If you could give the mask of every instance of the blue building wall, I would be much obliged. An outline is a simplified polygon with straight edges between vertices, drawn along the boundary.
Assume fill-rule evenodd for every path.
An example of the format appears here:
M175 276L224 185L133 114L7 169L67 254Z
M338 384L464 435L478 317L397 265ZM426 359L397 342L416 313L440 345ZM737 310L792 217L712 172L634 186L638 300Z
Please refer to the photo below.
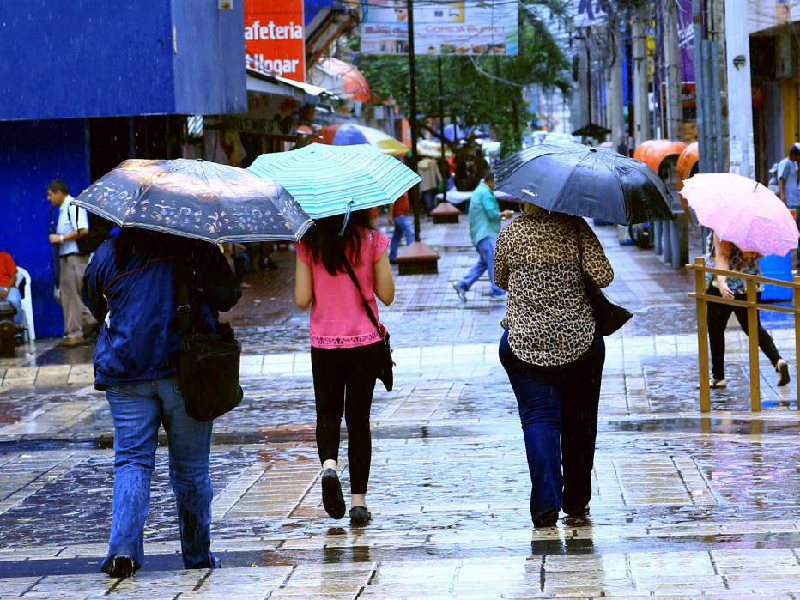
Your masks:
M211 2L194 0L171 0L173 20L176 28L178 53L174 55L175 91L175 112L186 114L234 113L247 111L243 2L234 2L235 10L218 10L216 0Z
M51 206L46 197L46 185L53 178L64 179L74 196L89 184L89 156L87 146L86 121L76 119L37 121L0 122L0 229L0 249L10 252L20 266L31 274L35 324L37 337L63 336L63 314L53 295L54 282L51 260L51 248L48 239Z
M235 10L219 11L218 0L148 0L144 3L125 0L27 0L23 2L0 2L0 120L62 118L177 113L246 112L243 21L243 2L235 2Z

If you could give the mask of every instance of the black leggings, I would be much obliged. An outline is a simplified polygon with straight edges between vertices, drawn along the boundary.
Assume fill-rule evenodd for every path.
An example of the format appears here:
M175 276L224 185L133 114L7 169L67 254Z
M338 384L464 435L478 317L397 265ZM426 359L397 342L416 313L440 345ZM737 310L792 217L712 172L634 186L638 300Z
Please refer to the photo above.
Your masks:
M311 356L317 415L316 436L320 462L330 459L337 460L340 441L341 420L344 414L348 433L348 455L351 489L352 494L366 494L369 475L372 449L370 426L370 412L376 378L376 349L382 342L376 344L349 349L320 349L312 347Z
M728 321L733 312L744 332L749 336L749 328L747 308L724 305L714 302L707 302L708 331L712 363L712 377L717 380L725 379L725 332ZM781 357L772 338L763 328L758 316L758 339L760 348L775 367ZM708 295L720 296L719 289L710 286L707 291ZM746 294L734 294L734 300L747 300Z

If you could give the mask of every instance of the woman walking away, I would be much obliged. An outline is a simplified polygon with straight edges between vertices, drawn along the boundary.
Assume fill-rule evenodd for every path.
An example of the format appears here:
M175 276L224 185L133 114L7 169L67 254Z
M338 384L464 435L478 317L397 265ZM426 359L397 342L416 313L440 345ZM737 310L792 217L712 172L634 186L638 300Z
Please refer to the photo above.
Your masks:
M193 327L199 332L218 332L217 311L228 311L240 298L239 286L223 255L214 245L126 227L117 238L101 244L85 274L84 287L92 314L103 324L94 354L95 388L106 391L114 426L115 469L111 533L108 553L101 570L113 577L130 577L143 563L143 532L149 509L150 481L154 469L159 427L163 424L168 439L170 479L176 499L183 561L186 568L215 568L219 563L210 550L210 532L212 488L208 469L212 422L198 422L187 415L177 380L177 356L181 347L175 277L177 262L186 260L193 274L191 308Z
M597 414L605 351L603 338L595 332L595 322L582 279L587 275L600 287L607 287L613 279L613 270L597 238L582 218L547 211L524 202L522 215L500 233L495 256L495 282L508 292L507 312L501 324L505 330L500 343L500 358L517 398L531 480L530 512L535 528L554 526L562 507L570 518L583 518L588 513L591 496L591 476L597 429Z
M732 312L735 316L746 335L750 336L747 309L743 307L736 307L708 301L707 307L708 331L712 362L712 372L711 387L716 389L726 387L725 370L725 331ZM706 258L708 264L713 268L734 271L754 275L761 275L757 253L745 252L732 243L720 239L713 231L708 238ZM730 300L747 301L747 296L745 279L717 276L707 273L706 280L708 288L707 293ZM781 357L771 336L763 328L758 315L758 329L757 333L759 346L770 361L777 372L777 386L786 386L791 380L788 364ZM758 284L758 299L760 302L761 284Z
M368 211L362 210L354 213L321 218L297 246L295 297L298 307L305 310L311 303L311 357L317 417L316 437L322 469L322 492L324 508L332 518L343 518L346 509L337 470L341 423L343 414L347 425L351 499L350 519L353 524L366 524L372 517L365 504L372 452L369 417L383 341L367 311L366 302L378 323L376 296L387 306L393 302L395 292L387 250L390 240L372 227Z

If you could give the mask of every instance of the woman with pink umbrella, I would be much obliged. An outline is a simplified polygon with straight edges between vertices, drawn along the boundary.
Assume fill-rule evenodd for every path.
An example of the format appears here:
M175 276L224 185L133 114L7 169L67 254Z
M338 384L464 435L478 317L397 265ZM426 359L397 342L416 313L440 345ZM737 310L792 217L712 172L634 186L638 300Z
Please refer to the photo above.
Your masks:
M758 261L762 256L771 254L784 255L796 245L799 236L796 223L785 206L769 189L754 181L736 174L722 173L718 174L699 174L686 181L681 192L692 208L701 224L713 230L708 239L706 257L707 264L713 268L753 275L762 275ZM724 371L725 331L730 315L734 314L745 333L749 335L747 308L710 302L707 305L708 326L712 365L711 388L727 387ZM747 300L745 279L707 274L708 294L731 300ZM771 337L762 326L759 316L757 333L760 347L777 372L777 386L786 386L790 381L789 366L782 358ZM761 284L757 291L760 299Z

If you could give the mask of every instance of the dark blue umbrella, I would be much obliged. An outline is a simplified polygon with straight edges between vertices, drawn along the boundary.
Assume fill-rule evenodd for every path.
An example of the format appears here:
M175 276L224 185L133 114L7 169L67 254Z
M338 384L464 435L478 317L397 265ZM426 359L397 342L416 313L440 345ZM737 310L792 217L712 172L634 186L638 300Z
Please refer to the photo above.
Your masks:
M631 224L654 220L673 220L670 205L670 194L662 180L646 164L621 155L609 149L596 149L574 144L544 144L520 151L498 164L496 175L497 189L550 211L592 218L622 224Z
M172 160L134 160L126 161L94 183L75 199L74 203L123 227L138 227L211 242L298 241L312 224L311 220L285 188L270 180L258 177L245 170L206 161L182 159Z

